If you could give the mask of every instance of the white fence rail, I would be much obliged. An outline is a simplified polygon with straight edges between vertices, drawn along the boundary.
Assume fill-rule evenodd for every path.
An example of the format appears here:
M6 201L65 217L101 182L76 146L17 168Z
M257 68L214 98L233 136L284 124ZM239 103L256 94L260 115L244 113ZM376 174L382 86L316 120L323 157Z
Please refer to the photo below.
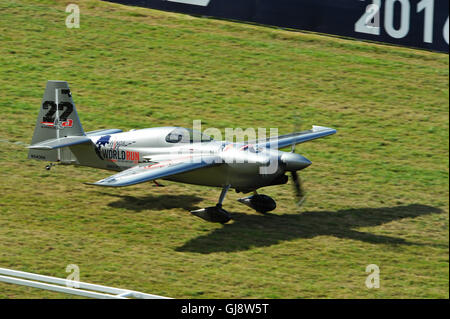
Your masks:
M64 279L48 276L2 268L0 268L0 282L20 285L63 293L91 298L104 299L170 299L170 298L124 289L115 288L111 287Z

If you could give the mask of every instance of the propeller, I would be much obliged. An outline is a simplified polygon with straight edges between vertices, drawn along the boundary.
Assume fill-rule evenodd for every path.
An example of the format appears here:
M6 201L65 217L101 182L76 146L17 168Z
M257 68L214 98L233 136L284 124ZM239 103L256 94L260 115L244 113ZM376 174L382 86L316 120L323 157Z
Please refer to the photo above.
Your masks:
M297 206L300 208L304 202L306 198L306 192L303 186L303 183L297 172L293 171L292 170L291 175L292 179L297 202Z
M302 179L301 179L296 171L291 171L291 177L293 182L295 195L296 196L297 204L298 208L300 208L303 204L306 198L306 192L303 185ZM301 129L302 121L300 116L295 114L294 119L294 132L299 132ZM295 150L296 146L294 143L291 147L291 153L295 153Z

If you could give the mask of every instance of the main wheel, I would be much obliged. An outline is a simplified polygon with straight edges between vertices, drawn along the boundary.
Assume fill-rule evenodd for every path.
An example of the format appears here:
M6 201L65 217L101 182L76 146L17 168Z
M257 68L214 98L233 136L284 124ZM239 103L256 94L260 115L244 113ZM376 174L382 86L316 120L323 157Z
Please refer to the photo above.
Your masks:
M250 201L252 207L258 212L262 213L266 213L272 211L277 208L276 207L276 202L270 197L266 195L261 195L259 194L251 196Z
M220 223L224 224L230 221L231 217L229 213L218 205L217 206L211 207L206 208L194 211L191 211L192 214L205 220L211 222Z

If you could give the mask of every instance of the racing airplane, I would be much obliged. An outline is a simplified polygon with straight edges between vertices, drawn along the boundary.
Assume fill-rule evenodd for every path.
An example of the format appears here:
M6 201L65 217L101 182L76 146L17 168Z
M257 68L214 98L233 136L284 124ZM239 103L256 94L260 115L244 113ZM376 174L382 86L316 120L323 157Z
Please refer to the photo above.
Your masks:
M227 223L231 218L230 214L221 206L229 189L244 193L254 192L252 196L239 199L240 202L263 214L276 209L276 203L271 197L257 193L258 189L268 186L285 184L289 181L286 173L290 172L299 203L303 202L305 193L297 172L311 165L310 161L302 155L294 153L295 145L315 139L335 134L336 130L327 127L313 126L310 130L243 143L224 141L217 141L197 130L187 129L179 127L159 127L135 130L124 132L119 129L105 129L88 132L84 132L75 107L67 81L48 81L46 87L27 158L50 162L46 170L57 164L71 164L115 171L119 173L88 185L112 187L123 187L151 181L160 186L157 180L161 179L184 183L223 188L217 204L218 205L190 212L194 215L212 222ZM278 151L289 146L293 149L289 152Z

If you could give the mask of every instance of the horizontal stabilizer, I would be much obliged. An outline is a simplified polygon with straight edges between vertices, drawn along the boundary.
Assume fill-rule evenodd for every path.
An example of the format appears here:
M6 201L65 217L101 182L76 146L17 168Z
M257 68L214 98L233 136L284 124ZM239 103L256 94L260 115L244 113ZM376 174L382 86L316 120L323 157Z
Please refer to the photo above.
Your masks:
M35 144L28 147L29 149L50 150L81 144L91 142L90 138L86 136L71 136L67 137L47 140L46 141Z

